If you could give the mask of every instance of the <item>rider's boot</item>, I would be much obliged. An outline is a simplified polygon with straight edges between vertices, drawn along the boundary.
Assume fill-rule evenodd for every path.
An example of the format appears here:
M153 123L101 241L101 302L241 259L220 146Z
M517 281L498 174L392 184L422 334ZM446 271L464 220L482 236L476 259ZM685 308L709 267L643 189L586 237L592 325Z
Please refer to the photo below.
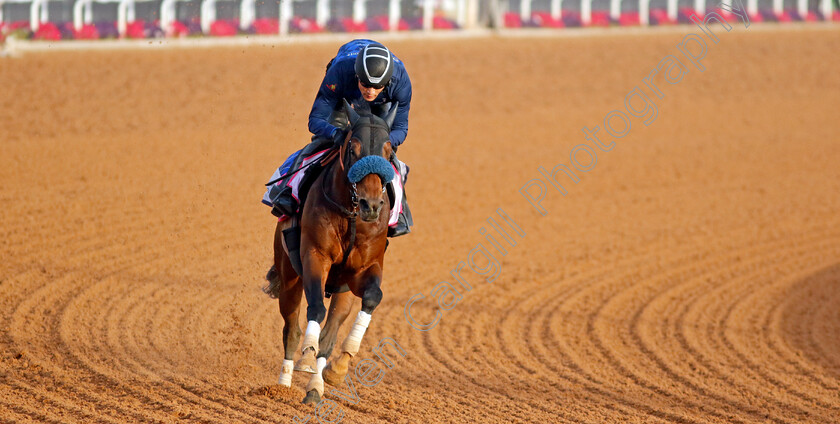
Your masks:
M271 213L278 217L286 216L291 217L296 213L298 206L297 200L292 196L292 188L286 184L288 180L291 176L290 171L299 167L298 163L302 152L306 147L295 152L286 159L277 172L282 176L278 182L269 187L269 191L268 195L271 202L272 209Z
M286 216L293 216L298 206L298 202L294 198L292 194L292 188L285 186L278 189L277 193L273 193L272 202L272 208L271 213L277 217Z

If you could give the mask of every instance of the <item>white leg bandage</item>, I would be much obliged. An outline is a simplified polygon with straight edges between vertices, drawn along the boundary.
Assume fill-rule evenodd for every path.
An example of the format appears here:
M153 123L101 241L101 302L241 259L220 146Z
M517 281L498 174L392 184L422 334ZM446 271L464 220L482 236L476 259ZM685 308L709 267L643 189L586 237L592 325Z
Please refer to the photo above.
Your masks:
M279 385L289 387L291 386L293 370L294 370L294 361L290 360L284 360L281 370L281 375L279 379Z
M316 390L321 397L324 393L324 382L322 374L323 369L326 367L327 362L327 358L323 357L319 357L317 360L317 373L312 375L306 389L308 392L312 390Z
M319 343L320 333L321 329L319 324L315 321L309 321L306 330L302 346L302 351L304 351L310 347L314 348L316 355L319 350Z
M358 353L362 339L371 320L371 315L363 311L360 311L349 334L348 335L343 344L343 351L353 356L354 356Z

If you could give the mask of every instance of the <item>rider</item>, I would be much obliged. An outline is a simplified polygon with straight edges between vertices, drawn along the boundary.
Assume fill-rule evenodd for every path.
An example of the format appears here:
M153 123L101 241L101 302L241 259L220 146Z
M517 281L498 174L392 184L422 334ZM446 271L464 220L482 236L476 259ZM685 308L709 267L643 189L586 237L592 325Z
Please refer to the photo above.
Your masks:
M405 141L408 129L408 118L412 93L410 80L402 61L397 58L382 44L368 39L356 39L341 46L336 56L327 65L326 73L312 107L309 117L308 128L313 133L312 142L302 149L294 153L284 162L279 171L280 175L286 175L289 171L298 169L303 158L326 147L343 143L348 132L332 123L333 112L341 108L344 99L354 106L365 100L373 113L381 116L393 104L399 105L389 136L395 155L391 160L397 167L404 183L409 167L396 159L397 148ZM388 237L395 237L408 233L412 224L411 215L403 193L402 211L396 226L388 229ZM286 189L272 201L276 208L290 216L297 212L297 200L292 197L290 189Z

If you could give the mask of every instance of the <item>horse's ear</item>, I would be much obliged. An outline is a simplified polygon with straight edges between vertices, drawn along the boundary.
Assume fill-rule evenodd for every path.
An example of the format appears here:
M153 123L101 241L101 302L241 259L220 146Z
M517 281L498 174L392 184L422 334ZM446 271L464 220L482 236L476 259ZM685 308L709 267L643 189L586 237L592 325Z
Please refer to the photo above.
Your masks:
M343 99L344 105L344 109L349 121L351 128L357 122L360 117L357 112L353 109L347 101L346 99Z
M384 120L386 123L389 129L392 127L398 109L398 105L396 102L391 108L388 113L385 117Z

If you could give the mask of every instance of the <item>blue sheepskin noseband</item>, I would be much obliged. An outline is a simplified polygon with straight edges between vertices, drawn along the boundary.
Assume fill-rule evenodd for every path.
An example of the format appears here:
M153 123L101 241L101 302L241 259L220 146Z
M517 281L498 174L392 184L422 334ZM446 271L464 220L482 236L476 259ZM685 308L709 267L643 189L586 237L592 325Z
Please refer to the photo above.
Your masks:
M393 168L389 162L382 157L374 155L369 155L358 160L349 170L347 176L351 183L357 183L370 174L375 174L379 175L383 183L383 184L393 179L395 174Z

